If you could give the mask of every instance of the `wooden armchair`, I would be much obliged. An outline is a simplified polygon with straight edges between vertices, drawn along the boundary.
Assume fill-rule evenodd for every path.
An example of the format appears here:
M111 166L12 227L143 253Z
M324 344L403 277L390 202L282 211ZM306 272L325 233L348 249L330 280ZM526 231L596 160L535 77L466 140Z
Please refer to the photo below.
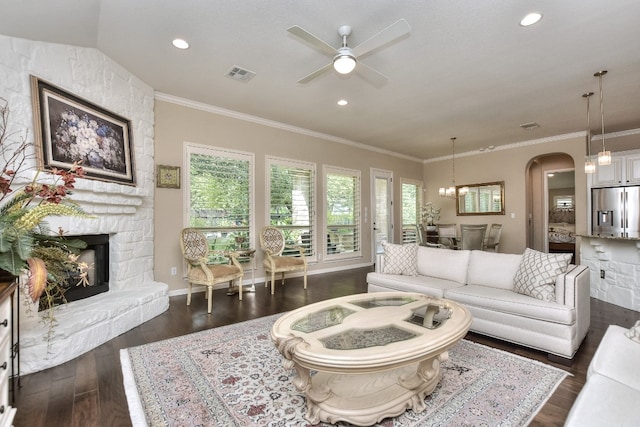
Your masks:
M265 270L271 277L271 294L275 294L275 273L281 273L282 283L284 285L284 275L286 272L303 271L304 279L304 289L307 289L307 263L304 248L300 247L295 247L300 253L300 257L286 256L281 255L286 247L284 233L280 229L270 226L265 226L260 233L260 245L265 254L265 258L263 264ZM268 284L268 280L265 280L265 288Z
M188 282L187 305L190 305L191 297L192 285L201 285L206 286L205 296L208 300L208 313L212 312L212 294L213 286L220 283L229 282L240 280L238 284L239 294L239 299L242 300L242 285L241 281L244 274L243 270L236 258L235 253L224 251L214 251L228 258L229 264L209 264L209 254L211 253L207 239L203 233L196 229L190 228L186 228L182 230L180 240L182 253L184 258L187 263L187 278Z

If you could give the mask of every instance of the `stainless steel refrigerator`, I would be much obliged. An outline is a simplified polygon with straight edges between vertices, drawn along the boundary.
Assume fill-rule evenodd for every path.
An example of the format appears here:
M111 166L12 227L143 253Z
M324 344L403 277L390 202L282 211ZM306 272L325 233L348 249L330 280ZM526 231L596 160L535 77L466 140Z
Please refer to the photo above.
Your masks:
M592 189L592 234L595 235L621 237L640 238L640 186L625 187L595 188Z

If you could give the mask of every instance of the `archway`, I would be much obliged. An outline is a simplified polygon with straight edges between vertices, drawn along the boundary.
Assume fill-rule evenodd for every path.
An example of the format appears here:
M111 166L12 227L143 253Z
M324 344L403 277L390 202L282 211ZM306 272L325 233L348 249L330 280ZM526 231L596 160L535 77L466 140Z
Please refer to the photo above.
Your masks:
M548 173L553 172L566 172L574 170L575 165L572 157L565 153L552 153L535 157L530 160L525 171L527 224L527 247L543 252L548 252L550 208L554 206L554 193L550 199ZM569 188L565 188L561 191L557 192L555 196L568 196ZM573 178L572 187L575 194L575 178ZM569 225L566 230L572 229Z

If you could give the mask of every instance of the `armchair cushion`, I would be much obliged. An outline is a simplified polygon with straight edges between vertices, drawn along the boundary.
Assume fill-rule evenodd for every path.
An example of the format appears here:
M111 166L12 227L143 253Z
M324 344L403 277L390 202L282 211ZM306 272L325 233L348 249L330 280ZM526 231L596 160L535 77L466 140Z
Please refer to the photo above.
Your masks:
M410 244L400 245L383 242L382 245L384 249L384 258L385 256L383 271L381 272L388 274L395 274L413 276L417 275L417 258L418 244Z
M558 275L566 272L571 260L572 254L567 253L547 254L527 248L524 253L517 272L514 279L514 288L516 292L536 298L544 301L555 302L555 282Z
M304 265L304 259L299 257L287 256L271 256L264 260L265 267L270 268L270 260L272 260L275 268L279 271L299 268Z

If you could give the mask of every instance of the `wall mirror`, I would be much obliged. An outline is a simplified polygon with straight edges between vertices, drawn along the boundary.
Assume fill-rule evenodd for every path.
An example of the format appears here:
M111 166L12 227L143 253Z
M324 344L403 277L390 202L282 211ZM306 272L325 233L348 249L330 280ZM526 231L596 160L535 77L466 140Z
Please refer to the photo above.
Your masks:
M469 215L505 215L504 190L504 181L496 182L464 185L456 186L456 211L458 216Z

